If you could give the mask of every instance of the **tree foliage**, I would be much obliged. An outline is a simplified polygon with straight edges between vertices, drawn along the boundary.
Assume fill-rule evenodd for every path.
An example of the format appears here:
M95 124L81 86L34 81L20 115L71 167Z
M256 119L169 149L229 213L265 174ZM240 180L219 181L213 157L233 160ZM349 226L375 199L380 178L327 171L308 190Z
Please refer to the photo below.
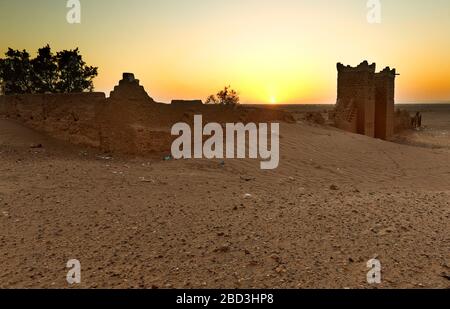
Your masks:
M219 91L216 95L210 95L206 100L206 104L215 104L228 105L233 106L239 104L240 100L238 93L229 86L225 87L224 88L224 89Z
M0 59L0 80L5 94L47 93L68 93L90 91L94 90L93 80L98 74L98 68L86 65L78 48L74 50L64 50L53 54L49 44L44 47L39 49L35 58L31 59L29 54L26 50L20 51L9 48L5 55L4 59Z
M56 54L59 77L58 81L56 84L59 92L81 92L86 90L93 91L93 78L98 75L98 69L95 67L87 66L79 52L78 48L74 50L65 50Z
M0 70L1 78L3 85L5 94L18 94L31 93L33 86L31 80L32 70L30 58L30 54L26 50L20 51L9 48L5 54L6 58L4 59L0 59Z
M58 67L56 61L56 57L51 53L51 49L48 45L40 49L39 48L36 58L31 60L32 68L33 72L32 77L33 78L32 82L34 86L34 92L39 93L56 92L56 86L58 79Z

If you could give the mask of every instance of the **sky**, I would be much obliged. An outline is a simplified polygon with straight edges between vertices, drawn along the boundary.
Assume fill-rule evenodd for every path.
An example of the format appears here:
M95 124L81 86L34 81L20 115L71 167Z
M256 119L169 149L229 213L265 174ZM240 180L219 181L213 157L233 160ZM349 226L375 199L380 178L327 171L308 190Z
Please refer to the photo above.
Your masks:
M381 23L375 24L367 22L367 0L81 0L81 24L69 24L66 19L67 0L0 0L0 51L3 55L7 48L26 49L34 54L36 50L49 43L54 51L79 47L87 64L99 67L99 75L95 80L96 91L109 93L121 78L122 72L133 72L154 99L161 102L169 102L173 99L204 99L224 86L230 85L238 91L243 103L336 103L336 62L355 66L364 60L376 62L378 71L387 66L396 68L401 75L397 78L396 99L397 103L431 103L450 102L450 0L381 0Z

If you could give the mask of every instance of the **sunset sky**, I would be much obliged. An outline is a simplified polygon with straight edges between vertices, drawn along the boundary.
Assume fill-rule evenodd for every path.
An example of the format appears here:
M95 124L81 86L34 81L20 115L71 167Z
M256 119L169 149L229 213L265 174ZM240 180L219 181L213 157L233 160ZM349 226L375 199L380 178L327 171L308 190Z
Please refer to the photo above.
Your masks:
M238 90L244 103L336 103L336 62L355 65L366 59L377 63L379 70L387 66L396 67L400 75L397 80L397 103L450 102L450 0L382 0L382 24L367 23L367 0L81 0L82 24L72 25L66 22L66 0L0 0L0 50L3 55L7 48L26 49L33 52L48 43L56 50L79 47L87 63L99 67L99 75L95 81L96 90L109 93L121 77L121 72L133 72L155 100L165 102L175 99L203 99L223 86L230 85Z

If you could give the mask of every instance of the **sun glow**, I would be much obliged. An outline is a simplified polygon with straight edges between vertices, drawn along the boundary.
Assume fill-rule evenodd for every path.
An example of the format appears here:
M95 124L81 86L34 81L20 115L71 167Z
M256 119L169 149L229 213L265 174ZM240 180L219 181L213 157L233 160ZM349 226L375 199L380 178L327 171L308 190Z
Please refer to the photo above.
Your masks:
M51 0L35 1L18 0L14 1L0 1L0 12L7 12L0 19L0 29L12 29L0 35L0 58L8 48L26 49L33 54L46 43L50 43L54 51L78 47L88 64L99 67L99 75L94 81L96 91L110 93L123 72L133 72L152 97L159 102L169 102L173 99L203 99L230 84L239 93L241 104L287 104L336 103L336 62L354 66L365 60L376 62L379 70L390 64L402 74L396 82L396 102L447 102L450 98L450 69L450 41L446 40L450 26L448 1L419 1L397 0L390 4L382 24L375 26L367 22L365 16L368 11L364 5L358 5L359 0L349 0L330 6L329 1L257 0L238 1L198 0L185 1L133 0L133 6L124 1L87 1L81 24L75 26L66 22L64 11ZM106 2L115 4L108 7L108 14L104 14ZM134 25L132 33L126 25ZM102 32L102 40L97 39ZM122 38L119 44L116 38Z

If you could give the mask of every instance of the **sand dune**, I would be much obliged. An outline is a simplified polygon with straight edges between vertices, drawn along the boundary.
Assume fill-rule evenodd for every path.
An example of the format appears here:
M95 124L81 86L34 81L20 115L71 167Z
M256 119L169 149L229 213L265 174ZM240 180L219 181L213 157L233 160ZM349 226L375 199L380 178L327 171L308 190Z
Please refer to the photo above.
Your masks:
M449 287L450 249L450 150L446 148L429 148L391 143L339 131L333 128L303 124L281 124L281 166L275 171L261 171L257 160L227 160L223 166L219 161L196 160L188 161L163 161L160 156L150 158L108 157L92 149L79 148L48 138L8 120L0 121L0 287L67 287L65 263L74 257L82 262L82 287L209 288L323 288L366 287L367 260L376 257L383 263L383 288Z

